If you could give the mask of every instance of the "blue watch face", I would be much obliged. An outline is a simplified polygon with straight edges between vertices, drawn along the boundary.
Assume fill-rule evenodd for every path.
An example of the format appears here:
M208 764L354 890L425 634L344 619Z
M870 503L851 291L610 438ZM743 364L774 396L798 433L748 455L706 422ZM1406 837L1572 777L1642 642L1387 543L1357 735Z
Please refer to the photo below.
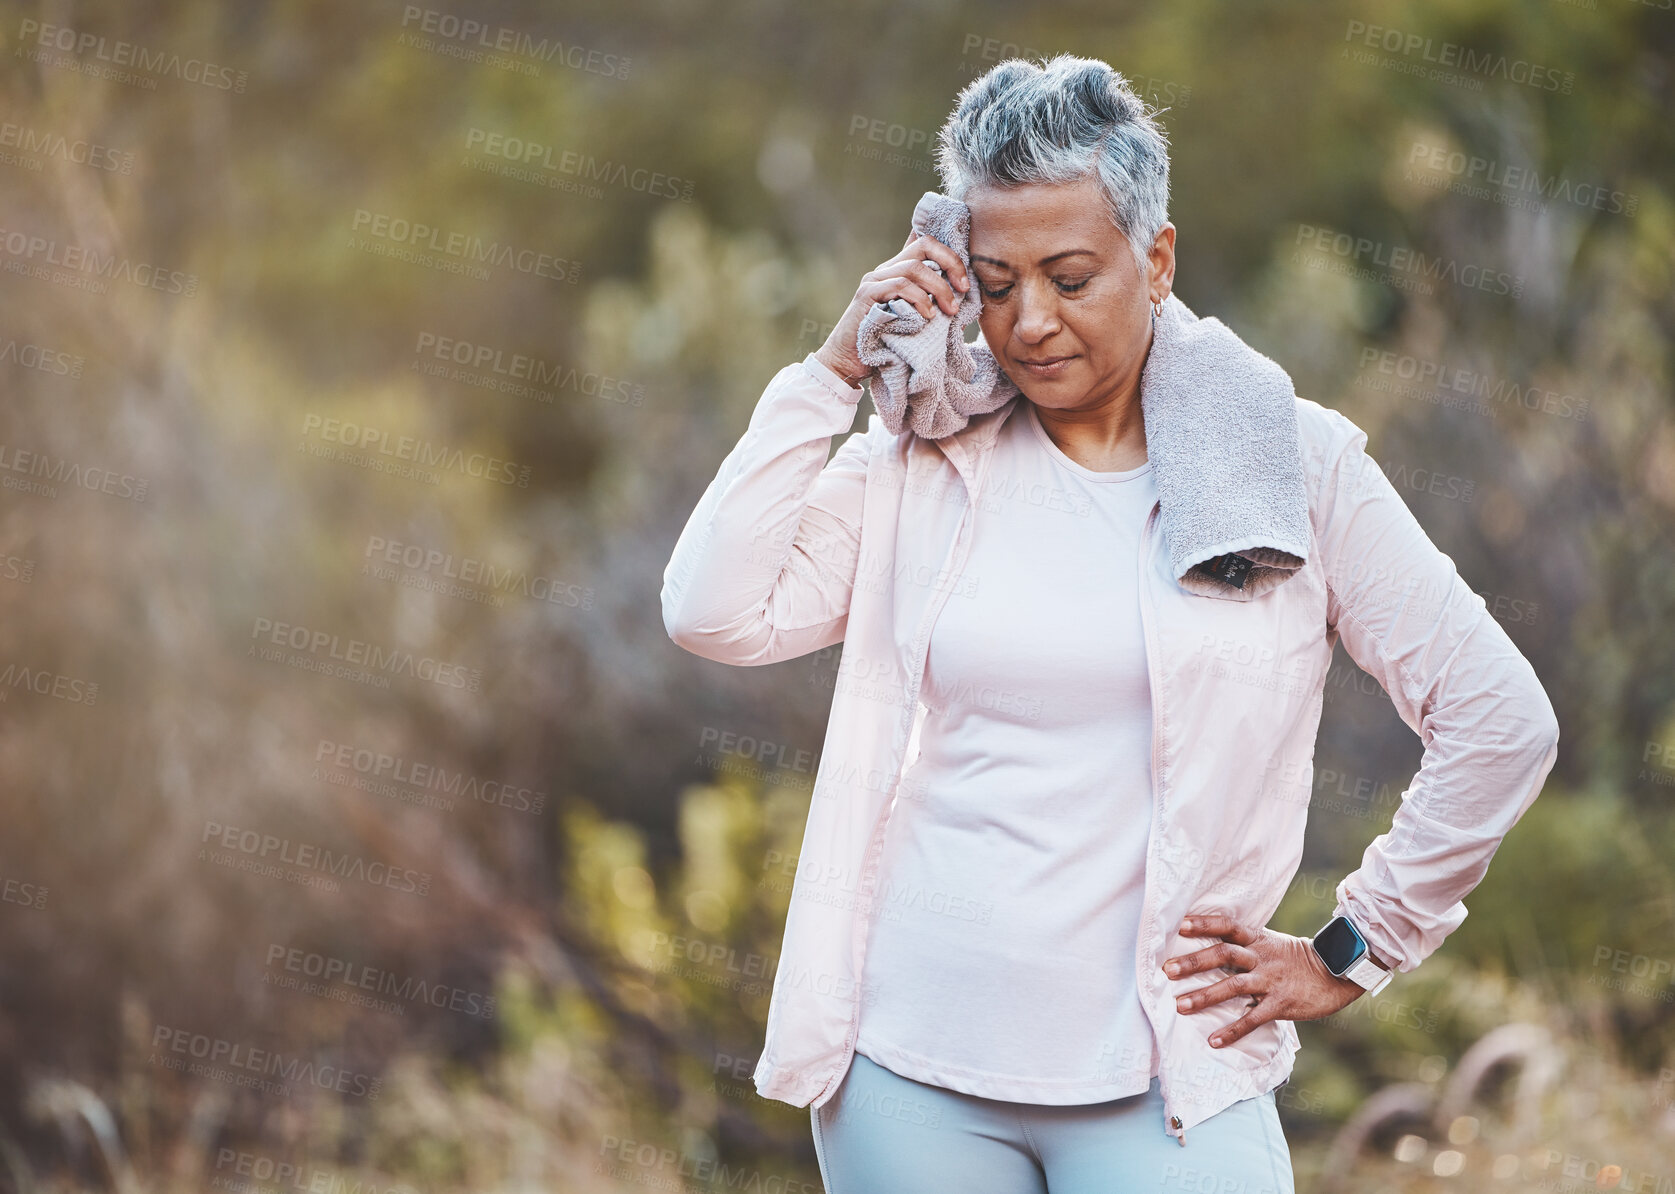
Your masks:
M1363 939L1346 917L1338 916L1326 925L1314 939L1315 946L1327 968L1335 976L1341 976L1366 953L1367 948Z

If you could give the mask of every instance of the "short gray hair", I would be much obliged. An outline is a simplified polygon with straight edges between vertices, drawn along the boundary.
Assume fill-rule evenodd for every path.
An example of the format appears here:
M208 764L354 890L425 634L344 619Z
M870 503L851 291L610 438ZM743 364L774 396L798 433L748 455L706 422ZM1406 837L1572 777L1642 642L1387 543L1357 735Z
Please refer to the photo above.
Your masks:
M1062 53L1040 64L1016 57L1003 60L961 90L954 110L938 134L936 161L948 197L963 200L972 189L982 186L1008 187L1031 183L1073 183L1096 173L1112 223L1126 236L1143 277L1150 248L1168 218L1169 168L1167 135L1121 73L1102 61Z

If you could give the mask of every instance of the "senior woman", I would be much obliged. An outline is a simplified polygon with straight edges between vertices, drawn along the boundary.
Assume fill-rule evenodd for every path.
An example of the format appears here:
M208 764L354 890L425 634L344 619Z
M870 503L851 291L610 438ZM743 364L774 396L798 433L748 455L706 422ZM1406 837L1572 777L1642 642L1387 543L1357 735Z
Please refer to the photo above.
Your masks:
M1008 59L965 88L938 141L946 192L970 207L969 273L951 247L921 235L865 277L827 343L777 374L683 530L663 579L663 616L672 639L699 656L738 665L772 664L842 642L830 721L803 841L756 1083L762 1095L808 1107L822 1176L831 1194L1199 1189L1290 1192L1293 1172L1275 1101L1299 1045L1292 1021L1322 1018L1417 966L1458 923L1500 840L1534 799L1556 758L1557 722L1533 671L1364 451L1366 435L1340 413L1294 396L1309 506L1309 559L1280 585L1230 601L1181 587L1162 548L1141 397L1154 326L1175 280L1165 137L1122 77L1100 61L1062 55L1041 65ZM1336 914L1313 940L1266 928L1300 862L1325 674L1339 638L1425 741L1424 760L1391 825L1338 887ZM968 287L982 287L981 335L1020 393L941 440L888 432L877 414L828 461L833 436L851 428L865 377L856 335L871 306L895 298L952 314Z

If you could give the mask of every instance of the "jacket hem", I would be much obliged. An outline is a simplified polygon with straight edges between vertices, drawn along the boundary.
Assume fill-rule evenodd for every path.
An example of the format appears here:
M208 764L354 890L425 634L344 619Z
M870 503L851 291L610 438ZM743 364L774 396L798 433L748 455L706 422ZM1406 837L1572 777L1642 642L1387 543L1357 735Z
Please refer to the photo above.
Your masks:
M1180 1129L1170 1131L1184 1141L1184 1133L1238 1102L1264 1095L1289 1080L1300 1045L1290 1033L1282 1033L1281 1049L1268 1061L1255 1069L1236 1071L1237 1077L1233 1091L1197 1100L1184 1099L1177 1094L1170 1104L1170 1113L1181 1118Z
M763 1061L758 1066L753 1076L757 1093L764 1098L783 1102L798 1108L823 1106L835 1092L847 1067L823 1074L812 1072L808 1069L793 1070Z

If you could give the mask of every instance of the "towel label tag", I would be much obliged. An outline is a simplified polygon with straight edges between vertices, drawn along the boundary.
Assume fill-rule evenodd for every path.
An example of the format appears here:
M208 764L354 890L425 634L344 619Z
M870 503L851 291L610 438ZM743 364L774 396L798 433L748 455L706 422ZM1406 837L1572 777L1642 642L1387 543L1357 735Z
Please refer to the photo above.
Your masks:
M1252 564L1250 560L1236 553L1227 553L1212 561L1211 573L1234 587L1242 590L1247 576Z

